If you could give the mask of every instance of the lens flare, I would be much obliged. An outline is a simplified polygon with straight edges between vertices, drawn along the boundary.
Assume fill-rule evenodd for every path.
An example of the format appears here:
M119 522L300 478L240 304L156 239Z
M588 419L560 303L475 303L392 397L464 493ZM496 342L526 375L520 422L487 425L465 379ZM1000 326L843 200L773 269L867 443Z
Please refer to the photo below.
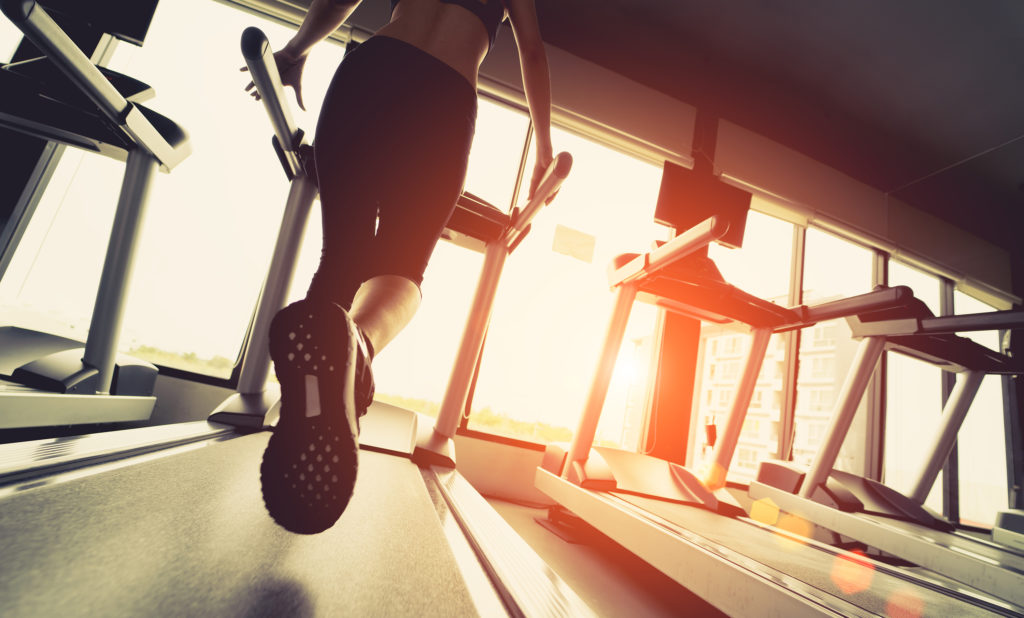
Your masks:
M778 506L769 498L763 498L754 502L751 506L750 515L751 519L764 524L774 526L779 520L780 512Z
M712 491L726 487L726 482L727 470L722 466L716 462L711 462L709 468L706 473L704 482L706 487Z
M859 550L837 556L832 567L831 580L845 595L852 595L866 590L870 587L874 574L874 566L868 561L863 553Z
M791 533L799 537L811 537L813 531L813 527L811 523L799 516L788 513L780 515L777 525L778 528ZM797 541L802 541L798 537Z

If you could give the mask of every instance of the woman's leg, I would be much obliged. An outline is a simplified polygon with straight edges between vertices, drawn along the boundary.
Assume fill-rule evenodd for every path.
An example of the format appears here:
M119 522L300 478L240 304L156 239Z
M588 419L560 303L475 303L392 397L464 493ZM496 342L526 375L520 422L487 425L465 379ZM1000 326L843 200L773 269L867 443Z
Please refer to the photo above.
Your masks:
M418 308L421 300L421 293L418 285L409 279L399 275L380 275L365 281L356 293L350 314L351 318L361 330L376 354L383 349L411 320Z

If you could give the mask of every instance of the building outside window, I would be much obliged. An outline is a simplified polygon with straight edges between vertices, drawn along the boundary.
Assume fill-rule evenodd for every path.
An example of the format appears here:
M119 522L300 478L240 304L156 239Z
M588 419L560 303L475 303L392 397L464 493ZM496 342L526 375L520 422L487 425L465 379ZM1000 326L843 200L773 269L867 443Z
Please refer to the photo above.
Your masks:
M698 409L694 411L697 431L692 432L693 440L689 450L692 466L699 471L709 464L713 449L703 428L710 425L723 426L728 415L751 340L744 327L703 322L701 328L702 367L698 367L695 387ZM748 293L785 305L789 286L793 225L753 210L749 213L743 248L734 251L713 244L709 249L709 255L715 262L726 281ZM747 483L756 476L758 464L765 459L777 457L779 428L786 353L784 335L772 335L756 383L754 394L728 476L729 480ZM702 395L709 390L719 394L712 400Z

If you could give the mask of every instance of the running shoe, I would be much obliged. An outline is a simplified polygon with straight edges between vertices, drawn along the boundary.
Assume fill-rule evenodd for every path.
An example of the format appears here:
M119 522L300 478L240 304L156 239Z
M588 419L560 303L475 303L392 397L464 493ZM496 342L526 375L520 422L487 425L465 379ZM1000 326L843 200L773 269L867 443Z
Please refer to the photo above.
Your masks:
M302 534L315 534L330 528L339 518L351 499L358 467L358 419L372 400L372 375L369 367L370 355L363 335L344 309L332 303L301 300L277 312L270 329L270 351L281 388L281 408L280 419L265 450L261 466L262 492L267 511L277 523L289 531Z

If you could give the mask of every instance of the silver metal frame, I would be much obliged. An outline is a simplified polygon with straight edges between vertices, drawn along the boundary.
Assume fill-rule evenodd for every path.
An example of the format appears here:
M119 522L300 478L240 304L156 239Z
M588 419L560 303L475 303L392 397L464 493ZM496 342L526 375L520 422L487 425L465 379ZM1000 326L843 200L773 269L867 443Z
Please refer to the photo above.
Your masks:
M616 272L617 280L613 282L616 288L614 305L587 399L563 467L563 477L568 478L573 474L578 482L582 480L580 473L584 468L590 453L620 347L633 303L636 297L640 278L649 276L706 246L711 242L725 234L728 225L713 217L684 232L650 253L637 257Z
M454 467L454 452L451 442L458 428L471 390L505 260L529 229L531 220L557 192L571 169L572 157L563 151L557 155L543 177L534 195L523 208L515 210L508 228L500 238L488 244L473 300L435 426L430 434L423 437L414 456L415 461Z

